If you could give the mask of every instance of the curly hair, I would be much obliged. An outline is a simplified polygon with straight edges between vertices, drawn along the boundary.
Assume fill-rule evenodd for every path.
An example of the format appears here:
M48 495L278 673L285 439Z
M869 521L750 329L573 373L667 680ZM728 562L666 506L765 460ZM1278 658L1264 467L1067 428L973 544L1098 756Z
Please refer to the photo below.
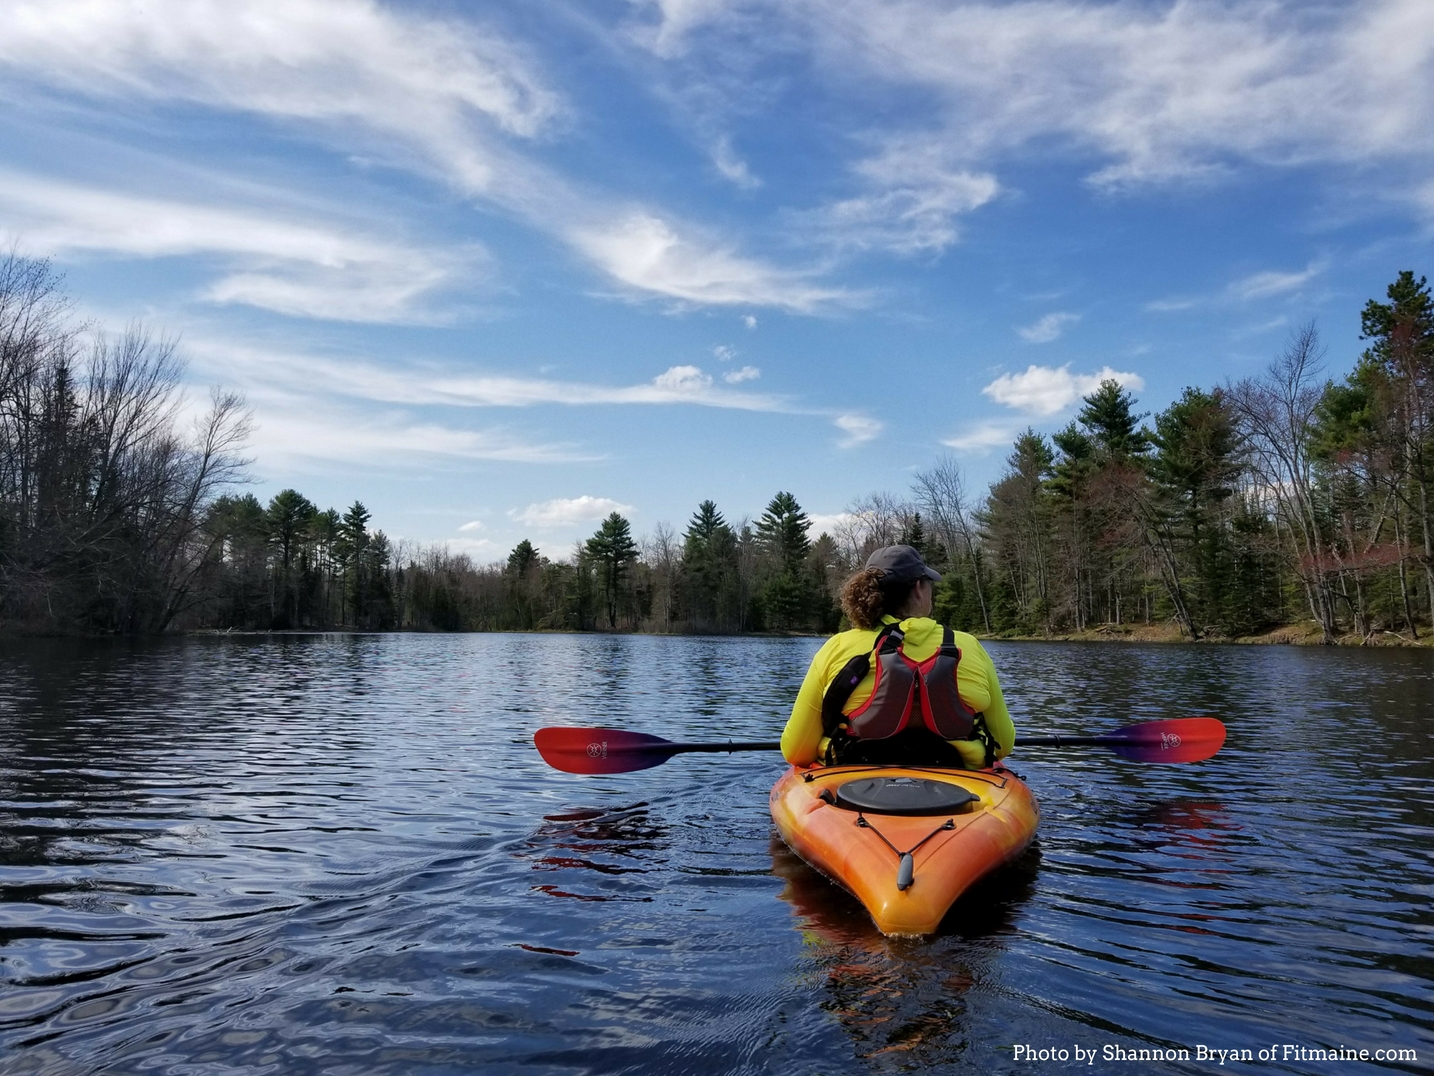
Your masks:
M882 584L886 573L878 568L863 568L850 577L844 585L840 594L841 607L848 620L857 628L870 630L879 626L884 614L896 615L906 604L915 585L912 581Z

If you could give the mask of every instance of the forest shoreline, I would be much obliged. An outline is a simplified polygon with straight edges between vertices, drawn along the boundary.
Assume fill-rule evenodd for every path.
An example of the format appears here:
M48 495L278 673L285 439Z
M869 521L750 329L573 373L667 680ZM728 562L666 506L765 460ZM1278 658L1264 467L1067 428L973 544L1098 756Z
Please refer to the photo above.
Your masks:
M1209 636L1195 641L1183 636L1175 623L1104 625L1078 632L1047 634L970 633L983 642L1045 642L1111 643L1124 645L1159 644L1260 646L1266 645L1321 646L1322 632L1316 620L1276 626L1258 634L1235 637ZM660 637L687 636L709 636L727 638L827 638L825 633L790 631L748 632L664 632L592 629L580 631L569 629L490 629L447 631L424 628L396 628L377 631L338 626L330 628L272 629L196 628L153 635L149 638L347 635L390 634L439 635L494 634L552 635L646 635ZM1357 633L1342 633L1329 645L1343 647L1390 647L1412 649L1434 649L1434 635L1421 635L1417 641L1398 633L1378 631L1365 640ZM0 628L0 640L39 639L99 640L137 638L127 633L89 633L49 629L30 630L12 625Z
M1278 645L1317 646L1324 645L1320 624L1313 620L1273 627L1256 634L1230 637L1212 635L1196 640L1184 636L1176 623L1121 625L1102 625L1082 631L1051 634L972 633L982 641L1003 642L1080 642L1138 644L1152 643L1198 645ZM1366 638L1355 632L1338 634L1330 645L1344 647L1373 647L1434 648L1434 635L1421 635L1416 641L1401 633L1378 631Z

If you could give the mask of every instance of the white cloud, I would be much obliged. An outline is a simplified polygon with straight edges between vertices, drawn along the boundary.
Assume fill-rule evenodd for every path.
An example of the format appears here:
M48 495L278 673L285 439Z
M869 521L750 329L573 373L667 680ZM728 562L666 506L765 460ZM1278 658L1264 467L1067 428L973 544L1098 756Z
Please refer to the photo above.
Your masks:
M673 58L722 50L733 55L809 49L825 77L854 95L877 98L884 87L923 94L930 104L913 111L921 128L940 124L932 140L965 163L1001 159L1032 145L1099 159L1089 179L1101 186L1209 179L1242 164L1289 166L1322 162L1366 166L1372 159L1426 161L1434 150L1434 63L1434 7L1425 0L1380 0L1342 5L1263 2L1094 3L1054 0L1009 3L962 0L847 0L836 10L825 0L660 0L647 41L658 55Z
M982 389L982 393L1003 405L1039 415L1048 416L1058 413L1092 392L1105 380L1115 380L1128 389L1139 391L1145 388L1143 379L1138 374L1117 371L1108 366L1092 374L1072 374L1068 364L1058 367L1049 367L1032 364L1021 374L1003 374Z
M885 426L880 421L858 414L841 414L833 420L834 424L847 435L838 442L838 447L849 448L868 442L876 438Z
M202 338L190 338L185 347L212 377L245 386L269 386L297 394L340 395L392 405L418 406L499 407L684 404L761 412L798 413L802 411L784 397L717 386L711 376L692 364L673 366L649 381L635 385L615 386L540 378L468 374L417 364L382 367L366 360L244 347Z
M1257 273L1232 283L1227 290L1236 298L1245 301L1257 298L1264 298L1296 291L1324 270L1325 263L1312 263L1302 271L1290 272L1268 271Z
M749 330L756 330L758 323L758 319L752 315L743 315L742 320L745 327ZM1431 185L1430 194L1431 205L1434 205L1434 185Z
M1175 312L1190 309L1198 305L1198 301L1194 299L1163 299L1151 301L1145 304L1144 309L1149 312Z
M484 530L486 525L480 520L474 520L463 524L457 528L461 532L474 532Z
M252 440L257 469L303 470L313 463L361 466L370 469L400 469L419 457L467 461L482 460L522 463L584 463L598 458L569 444L535 441L505 429L462 429L431 422L418 422L400 413L358 414L330 404L317 404L311 399L287 399L280 396L257 394L249 396L256 416L256 430Z
M990 202L999 191L999 182L990 174L977 174L948 161L942 137L926 135L891 139L878 154L858 162L854 170L866 193L832 202L798 218L819 228L831 243L857 249L883 249L903 256L942 252L959 238L956 219Z
M663 393L667 393L679 398L702 395L713 386L712 378L698 367L691 365L678 365L670 368L653 379L653 386Z
M717 360L724 363L729 362L735 359L738 353L735 349L725 345L717 345L712 349L712 353Z
M1016 332L1023 339L1030 343L1047 343L1058 339L1064 332L1067 327L1080 321L1080 315L1072 313L1058 312L1045 315L1031 325L1017 328Z
M1020 429L1007 423L987 422L966 429L957 435L940 440L942 445L958 450L982 455L987 454L993 449L1010 445Z
M736 384L760 378L761 372L759 368L749 365L745 365L739 369L730 371L723 374L723 380L730 384Z
M814 513L808 515L808 519L811 525L809 533L813 536L818 536L823 533L830 535L836 535L845 527L850 525L857 517L851 513L844 512L826 514Z
M611 499L584 495L574 498L560 498L532 504L521 510L510 510L508 515L518 523L540 528L555 528L602 520L612 513L631 514L634 508Z
M90 96L185 100L220 108L337 125L357 123L449 162L479 184L487 168L477 119L519 137L537 136L561 110L561 103L515 47L473 25L406 14L367 0L103 0L19 0L0 8L0 65L36 80Z
M219 303L242 303L289 315L367 322L423 320L423 299L456 275L461 267L456 257L364 235L340 224L299 221L272 207L219 207L119 193L0 170L0 215L28 251L65 260L98 255L150 258L213 254L226 257L233 268L203 289L200 297Z
M713 150L713 162L720 174L740 188L750 190L762 186L762 181L751 174L748 164L736 154L731 145L730 138L724 137L719 139Z
M21 0L0 6L0 78L61 91L67 108L89 99L107 123L128 104L137 110L175 103L260 116L324 140L343 153L436 178L556 236L628 289L694 304L750 304L806 313L853 297L811 283L809 274L784 270L734 252L733 245L648 209L616 208L611 198L564 178L519 147L549 133L570 110L521 48L472 21L445 20L366 0ZM246 275L215 294L273 305L289 281ZM310 284L308 301L333 297Z
M641 210L600 226L584 225L571 232L568 238L579 250L618 281L638 291L702 305L755 305L776 307L799 313L811 313L832 305L855 305L861 298L849 292L812 284L808 274L777 269L735 253L710 240L680 233L671 222Z
M497 543L490 539L452 538L446 538L440 543L453 554L462 554L474 557L488 556L501 551Z

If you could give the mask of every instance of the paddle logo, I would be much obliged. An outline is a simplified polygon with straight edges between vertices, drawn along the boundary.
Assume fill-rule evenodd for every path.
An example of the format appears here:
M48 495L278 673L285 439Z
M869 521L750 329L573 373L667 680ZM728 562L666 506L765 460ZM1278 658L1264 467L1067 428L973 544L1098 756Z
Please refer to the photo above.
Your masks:
M587 752L588 756L595 759L607 757L607 741L600 742L590 742L587 747Z
M1162 732L1160 738L1161 746L1162 750L1177 748L1181 745L1181 738L1175 734L1168 734Z

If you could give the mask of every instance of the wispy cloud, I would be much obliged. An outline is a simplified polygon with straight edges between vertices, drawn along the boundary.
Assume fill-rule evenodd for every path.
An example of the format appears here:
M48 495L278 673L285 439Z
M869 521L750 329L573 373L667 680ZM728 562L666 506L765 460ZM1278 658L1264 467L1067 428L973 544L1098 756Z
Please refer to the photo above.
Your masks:
M1029 343L1039 344L1052 342L1062 335L1067 327L1079 322L1080 315L1072 313L1058 312L1045 315L1029 326L1017 328L1016 333Z
M762 375L759 368L750 365L746 365L736 370L729 371L723 374L723 380L731 385L757 379Z
M1115 380L1126 388L1138 391L1146 387L1143 378L1134 373L1117 371L1108 366L1089 374L1072 373L1068 364L1058 367L1040 366L1032 364L1023 373L1002 375L983 388L982 392L998 403L1036 415L1047 416L1057 414L1092 392L1105 380ZM952 447L964 447L947 442Z
M471 23L412 16L367 0L288 0L281 4L241 0L109 0L99 4L78 0L23 0L5 5L0 18L0 65L33 79L92 97L186 100L226 109L336 125L357 123L456 164L480 184L487 166L482 154L481 123L524 138L538 134L564 109L561 101L519 49Z
M384 366L360 359L244 347L202 338L188 340L187 347L208 375L227 381L276 387L292 393L319 393L394 405L517 408L545 405L593 406L606 405L691 405L762 412L811 413L784 397L724 387L695 365L674 365L646 382L630 385L608 385L552 379L465 373L418 363Z
M993 449L1010 445L1022 427L1000 422L985 422L963 429L960 433L941 440L942 445L961 451L982 455L989 453Z
M256 414L256 429L252 440L257 472L307 470L318 464L330 471L336 466L357 466L372 470L400 469L418 458L461 461L480 460L535 464L590 462L599 458L572 444L538 440L521 432L501 428L473 429L415 420L411 415L388 410L377 413L363 413L301 400L286 400L265 396L251 398Z
M582 495L574 498L561 498L531 504L520 510L509 510L508 515L516 522L539 528L560 528L604 519L614 511L624 515L634 513L634 507L609 498Z
M1247 275L1231 282L1218 292L1201 296L1174 297L1147 302L1144 307L1145 311L1161 313L1182 311L1204 306L1235 304L1298 292L1328 268L1328 262L1321 260L1309 263L1305 269L1296 271L1267 270Z
M737 155L732 146L730 137L724 136L718 140L713 149L713 162L720 174L740 188L750 190L761 187L763 182L752 174L746 161Z
M1191 298L1171 298L1167 299L1154 300L1145 304L1144 309L1149 312L1176 312L1191 309L1199 305L1199 300Z
M798 313L812 313L826 306L860 304L862 295L813 283L810 274L782 270L740 255L712 240L680 232L673 222L647 212L637 212L602 225L579 227L568 236L577 248L619 282L644 295L658 295L698 305L772 306Z
M1227 290L1232 296L1242 301L1273 296L1297 291L1327 268L1324 262L1309 264L1304 270L1292 272L1266 271L1254 274L1232 283Z
M656 54L693 69L712 52L810 49L832 81L869 96L869 83L924 90L932 103L914 112L921 127L941 124L933 140L966 165L1005 158L1019 148L1040 144L1044 153L1066 147L1101 160L1088 178L1101 187L1213 179L1242 164L1288 166L1320 162L1362 165L1371 160L1425 160L1434 149L1434 69L1426 62L1434 39L1434 14L1426 0L1381 0L1339 8L1295 3L1098 4L1059 0L1007 3L940 0L848 0L836 14L824 0L656 0L645 40Z
M484 523L480 520L474 520L463 524L456 528L461 532L475 532L485 529Z
M0 170L0 214L26 250L63 259L78 255L152 258L208 254L226 258L231 269L201 288L198 296L217 303L243 303L284 314L364 322L400 322L430 319L423 301L436 290L486 259L479 247L467 248L467 265L456 255L365 235L337 221L324 224L294 219L276 207L216 206L141 196Z
M832 421L845 435L838 443L839 448L850 448L866 443L876 438L884 428L884 424L877 420L860 414L841 414Z
M654 208L636 208L538 162L535 138L551 135L571 109L523 48L473 21L446 20L365 0L117 0L99 5L87 0L23 0L0 7L0 77L64 92L70 103L89 100L106 116L126 104L135 110L176 103L260 116L350 153L440 180L557 237L635 296L656 296L691 304L768 306L806 314L832 304L848 305L859 297L813 283L813 274L777 267L737 251L737 244ZM243 277L223 291L231 300L274 302L284 282Z
M798 222L815 229L827 241L839 247L886 250L901 256L943 252L959 239L958 219L993 200L1001 187L993 175L976 173L947 160L940 137L921 136L890 139L878 154L857 162L853 170L864 192L853 197L832 201L815 211L797 215Z

